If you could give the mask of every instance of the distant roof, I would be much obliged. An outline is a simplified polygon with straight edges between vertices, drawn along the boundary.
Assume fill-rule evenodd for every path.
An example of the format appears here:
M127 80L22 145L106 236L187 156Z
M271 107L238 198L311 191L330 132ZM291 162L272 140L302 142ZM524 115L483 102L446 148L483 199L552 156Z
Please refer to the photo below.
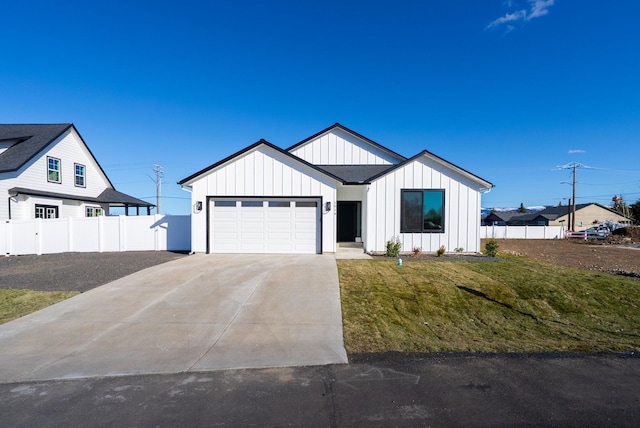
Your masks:
M111 188L107 188L98 197L87 197L83 196L59 193L36 190L17 187L9 189L8 193L14 195L21 194L35 196L47 197L59 199L75 200L84 202L103 203L111 205L120 206L128 205L133 206L137 206L154 207L155 205L115 190Z
M567 214L573 208L570 206L556 206L552 207L549 207L537 213L547 216L545 215L556 215L556 218ZM580 210L589 206L595 205L603 209L626 218L628 218L622 213L615 210L611 208L598 203L592 202L593 203L576 204L576 211Z
M71 127L74 125L70 123L64 124L0 124L0 141L14 140L18 140L18 142L0 154L0 172L8 172L17 170L30 160Z
M317 167L326 171L331 174L340 178L347 184L358 184L369 183L368 179L396 166L391 164L385 164L383 165L316 165Z
M334 129L340 129L368 143L384 152L391 155L401 161L407 159L405 157L356 132L336 122L335 124L330 126L303 140L286 149L287 151L291 151L320 136Z

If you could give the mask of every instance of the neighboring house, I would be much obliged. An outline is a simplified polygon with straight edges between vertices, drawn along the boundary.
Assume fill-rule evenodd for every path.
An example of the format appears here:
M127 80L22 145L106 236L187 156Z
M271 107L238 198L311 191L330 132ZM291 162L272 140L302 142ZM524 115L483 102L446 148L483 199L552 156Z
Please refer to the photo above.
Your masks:
M506 226L557 226L564 225L567 229L569 226L569 216L572 212L572 206L555 206L553 207L548 207L543 210L530 213L508 212L495 212L488 215L483 222L487 225ZM633 220L610 208L597 203L576 204L576 230L590 227L594 224L609 222L621 224L632 224Z
M613 209L597 203L587 203L583 204L576 204L575 230L585 229L599 223L610 222L620 224L633 224L633 219L626 217ZM542 215L549 216L550 219L548 225L553 226L564 224L568 229L569 225L569 216L572 211L572 206L560 206L556 207L550 207L537 213Z
M482 221L482 225L486 225L505 226L512 218L522 216L523 214L518 212L512 211L493 211L486 216Z
M108 215L110 207L124 207L127 214L129 207L135 207L138 214L140 207L146 208L148 215L154 205L117 191L91 152L73 124L44 124L40 125L18 124L0 124L0 219L15 219L86 217Z
M387 240L398 237L402 243L402 251L411 251L414 247L431 253L444 245L448 252L460 247L471 253L480 251L480 226L481 194L494 186L489 182L425 150L410 158L405 157L337 123L285 150L262 140L182 180L178 184L191 189L193 206L192 223L192 251L211 253L335 253L338 242L361 242L366 252L385 252Z

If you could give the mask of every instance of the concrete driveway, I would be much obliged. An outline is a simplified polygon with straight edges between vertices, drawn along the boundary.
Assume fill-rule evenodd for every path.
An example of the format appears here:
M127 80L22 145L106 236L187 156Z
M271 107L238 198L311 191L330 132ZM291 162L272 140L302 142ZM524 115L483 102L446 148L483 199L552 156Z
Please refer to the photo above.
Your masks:
M0 382L156 373L192 372L236 368L259 368L347 363L342 334L342 323L337 269L334 257L329 255L194 255L141 271L24 317L0 326Z

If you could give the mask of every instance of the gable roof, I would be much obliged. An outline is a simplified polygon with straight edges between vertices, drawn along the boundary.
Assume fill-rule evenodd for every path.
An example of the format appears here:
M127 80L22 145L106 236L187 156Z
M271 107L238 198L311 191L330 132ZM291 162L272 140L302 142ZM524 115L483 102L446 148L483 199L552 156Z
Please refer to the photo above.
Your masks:
M69 129L73 129L105 178L110 187L114 187L110 180L80 134L72 123L67 123L63 124L0 124L0 141L13 140L19 141L0 154L0 173L16 171L40 153Z
M65 124L46 124L42 125L24 124L0 124L0 141L7 140L17 140L19 141L0 154L0 172L8 172L17 170L35 156L66 131L74 125L67 123Z
M479 184L484 188L489 189L495 187L492 183L452 163L447 161L432 153L424 149L423 151L408 159L398 164L394 165L390 168L375 175L369 178L368 181L373 181L422 157L426 157L433 161L453 170Z
M336 122L335 124L330 126L319 132L295 144L287 149L285 149L289 152L301 146L302 146L318 137L335 129L339 129L356 137L360 139L382 151L398 159L398 161L402 161L407 158L393 151L358 133Z
M272 144L264 139L260 139L259 141L231 155L226 158L207 167L181 180L176 184L183 185L208 172L213 170L226 163L253 150L262 145L270 148L297 162L317 171L326 176L343 184L344 180L328 171L325 170L302 159Z

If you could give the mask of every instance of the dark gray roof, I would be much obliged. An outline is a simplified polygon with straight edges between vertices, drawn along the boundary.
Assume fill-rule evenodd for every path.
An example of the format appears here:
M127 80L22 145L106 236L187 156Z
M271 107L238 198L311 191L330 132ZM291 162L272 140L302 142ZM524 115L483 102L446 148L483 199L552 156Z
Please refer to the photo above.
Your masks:
M49 197L51 198L73 200L97 203L105 203L114 206L125 206L123 205L137 206L154 207L155 205L115 190L116 189L109 188L105 189L98 197L89 197L51 192L15 187L8 190L9 194L14 195L21 194L33 196Z
M19 142L15 144L0 154L0 172L5 172L16 171L45 148L73 125L69 123L64 124L0 124L0 141L13 140L17 139Z
M388 169L392 168L396 165L390 164L385 164L383 165L315 165L319 168L326 171L332 175L341 178L346 184L355 183L369 183L368 179L385 171Z

